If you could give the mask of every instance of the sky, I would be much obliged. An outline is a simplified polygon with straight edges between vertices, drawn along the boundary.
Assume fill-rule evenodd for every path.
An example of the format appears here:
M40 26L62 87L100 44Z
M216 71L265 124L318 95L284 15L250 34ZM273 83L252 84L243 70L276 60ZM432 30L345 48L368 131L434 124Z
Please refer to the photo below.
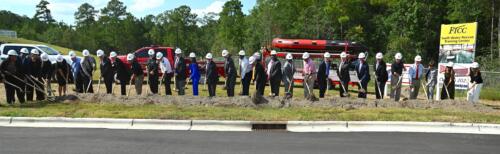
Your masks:
M222 7L227 0L121 0L127 7L127 11L132 13L136 17L140 18L150 14L157 15L165 11L174 9L182 5L186 5L190 7L193 13L198 14L199 18L210 12L218 13L222 11ZM74 14L80 5L86 2L90 4L99 10L106 6L109 0L46 0L50 3L48 7L51 11L53 17L56 21L63 22L74 25ZM0 10L7 10L20 15L25 15L32 18L35 13L35 7L41 0L0 0ZM243 5L242 12L248 15L249 11L254 7L256 0L241 0Z

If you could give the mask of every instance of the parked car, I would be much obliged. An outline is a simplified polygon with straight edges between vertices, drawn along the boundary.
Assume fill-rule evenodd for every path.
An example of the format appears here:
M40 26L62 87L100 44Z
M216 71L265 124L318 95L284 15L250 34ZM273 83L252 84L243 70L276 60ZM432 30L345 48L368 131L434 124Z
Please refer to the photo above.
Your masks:
M24 48L28 49L28 51L32 51L30 50L35 49L39 50L40 54L45 53L49 55L49 59L52 63L56 63L56 59L60 52L50 47L45 45L35 44L18 44L9 43L5 44L1 44L0 47L0 61L2 61L8 57L7 52L10 50L15 50L19 55L21 49ZM65 55L62 56L69 62L71 62L69 56Z

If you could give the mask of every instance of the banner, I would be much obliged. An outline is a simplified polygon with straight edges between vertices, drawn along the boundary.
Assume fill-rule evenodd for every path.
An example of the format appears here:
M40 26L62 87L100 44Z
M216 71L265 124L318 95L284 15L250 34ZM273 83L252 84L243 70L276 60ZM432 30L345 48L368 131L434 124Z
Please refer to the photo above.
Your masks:
M444 72L446 68L446 64L449 62L454 62L454 67L453 68L455 72L455 89L459 89L466 90L468 86L470 79L468 75L470 66L473 61L474 63L477 32L477 22L469 23L441 25L438 68L438 81L436 93L437 97L434 97L439 100L443 85L444 77Z

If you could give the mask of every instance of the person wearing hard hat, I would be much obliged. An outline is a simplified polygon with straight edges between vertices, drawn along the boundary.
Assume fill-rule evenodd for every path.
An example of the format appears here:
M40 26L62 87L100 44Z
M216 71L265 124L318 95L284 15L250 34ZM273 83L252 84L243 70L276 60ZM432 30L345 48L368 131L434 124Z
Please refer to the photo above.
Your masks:
M58 92L59 96L65 96L66 94L69 75L70 70L70 66L69 65L63 57L62 55L59 55L56 57L55 72L58 85Z
M245 51L243 50L242 49L239 53L239 71L240 73L242 89L240 95L245 96L249 96L249 90L253 72L253 66L249 64L249 60L246 56L245 58Z
M274 50L272 50L271 53L271 59L268 64L268 70L269 82L271 89L271 91L270 96L272 97L279 96L279 89L281 84L282 78L281 63L277 57L277 52Z
M42 69L41 73L41 77L44 82L44 83L47 88L47 94L48 96L52 96L51 81L54 74L55 67L49 59L49 58L48 54L44 53L42 53L40 57L41 57L42 63L41 69Z
M148 52L149 57L146 68L147 70L147 78L148 78L147 82L149 87L152 94L158 94L158 87L159 81L158 81L160 69L157 57L160 57L160 60L163 56L164 55L160 52L157 53L153 50L155 49L149 49Z
M340 57L341 59L339 63L337 71L337 76L338 74L340 82L339 91L340 97L346 97L349 95L348 88L348 84L350 81L349 68L350 70L351 66L350 61L346 58L348 58L346 52L341 52Z
M426 82L427 82L425 87L427 92L427 99L429 100L433 100L434 98L434 92L437 82L437 77L438 73L436 68L434 68L435 64L435 62L434 61L430 61L428 66L428 70L426 72L425 79L426 77Z
M74 51L70 51L69 54L68 54L71 59L71 71L73 78L73 79L75 86L75 91L78 93L83 93L83 79L82 79L83 74L81 68L81 58L77 57L75 52Z
M144 78L144 74L143 70L141 66L137 60L134 54L130 53L127 56L127 60L128 62L131 66L131 80L129 81L134 81L135 91L136 89L136 94L140 96L142 93L143 82Z
M158 64L161 72L163 73L161 79L163 81L165 88L165 95L172 95L171 86L171 79L174 73L173 69L172 68L171 64L167 57L163 56L164 57L160 60L158 60Z
M324 98L326 90L328 89L328 85L330 81L328 77L330 72L331 64L331 55L329 52L325 52L323 56L323 61L319 64L317 76L318 83L319 89L319 98Z
M467 99L470 103L474 103L472 104L478 103L479 99L480 92L483 85L483 81L479 67L479 63L475 62L474 61L471 65L469 72L470 80L469 87L468 85Z
M296 71L295 67L293 63L293 56L291 53L287 53L286 57L286 61L283 66L282 70L284 87L285 87L285 98L289 99L293 97L293 92L294 80L293 75L294 75Z
M359 53L357 62L355 66L355 70L357 74L357 76L359 80L358 94L358 98L367 98L367 90L368 82L371 80L369 71L369 67L367 63L366 62L366 57L365 53Z
M376 61L374 66L375 74L375 89L376 99L383 99L384 97L385 85L388 79L387 67L386 63L383 59L383 54L380 52L376 54Z
M90 55L89 51L85 49L85 50L82 51L83 58L81 62L81 66L83 74L83 87L84 93L93 93L92 79L94 68L95 70L95 59L93 59Z
M187 78L186 73L186 66L184 58L182 55L182 50L178 48L175 51L175 64L174 62L175 70L175 74L174 72L175 78L175 85L177 92L178 90L178 95L183 95L185 94L185 90L186 78Z
M404 64L402 60L402 54L400 53L396 53L395 57L395 61L391 64L391 93L390 97L396 101L398 101L400 100L400 96L402 83L403 77L402 79L402 74L403 70L405 70Z
M30 52L27 48L22 48L18 57L18 58L17 62L18 60L21 64L21 68L23 69L19 70L24 74L22 77L22 79L26 79L26 75L31 74L31 70L30 69L31 65L31 61ZM23 82L21 86L25 89L26 89L28 85ZM25 95L26 95L26 91L24 91L24 95Z
M120 60L117 56L116 52L113 52L109 55L111 55L112 67L116 74L116 80L118 80L120 84L121 91L121 95L124 96L126 95L126 90L127 82L129 82L130 76L129 71L127 67L122 60Z
M414 64L413 64L409 67L408 74L409 81L410 87L409 95L409 99L417 99L417 98L421 84L420 86L420 79L422 78L423 72L423 65L421 64L421 60L422 60L420 55L417 55L414 59Z
M444 74L444 79L441 94L441 100L448 99L454 99L455 89L455 72L453 68L454 67L454 63L450 61L446 64L446 68Z
M36 94L36 100L44 100L45 98L45 94L41 91L45 91L44 89L44 85L42 67L42 61L40 55L40 51L39 51L36 49L32 49L31 52L31 59L32 63L31 68L31 75L30 77L33 85L34 83L35 87L35 88L39 88L39 90L33 90ZM29 101L33 100L33 93L30 94L32 95L27 95L27 100Z
M207 53L205 58L207 59L206 82L208 88L209 96L209 97L213 97L216 96L216 86L219 80L219 76L217 72L217 68L215 62L213 61L213 57L212 53Z
M253 74L254 73L253 77L253 81L255 84L256 89L255 93L259 98L263 96L264 94L267 77L264 67L261 61L262 60L260 55L257 51L257 53L255 53L252 59L249 59L249 63L254 66Z
M314 91L314 83L316 79L317 75L316 69L315 65L313 61L310 57L310 55L308 52L304 52L302 57L303 59L303 66L304 88L304 94L305 98L312 101L316 101L317 99L314 94L313 89Z
M199 81L201 77L199 70L199 67L196 58L196 54L193 52L192 51L189 55L189 56L191 60L189 66L190 73L189 80L191 80L192 84L192 88L193 94L194 96L198 96L198 87Z
M113 83L114 81L114 76L115 72L114 72L111 60L104 52L103 50L98 50L96 54L99 57L100 61L100 76L99 80L102 80L104 83L106 89L106 93L108 94L112 94ZM116 52L112 52L114 54L112 55L109 56L116 57Z
M15 102L15 98L16 94L20 103L24 103L25 102L24 93L24 86L23 81L20 80L22 76L24 76L21 70L22 69L21 65L21 61L18 60L18 55L16 51L14 50L10 50L7 52L8 58L0 64L0 70L1 74L0 79L4 83L5 87L6 101L9 105L11 105Z
M229 97L233 97L234 95L234 90L236 82L236 75L237 75L235 66L232 58L231 57L231 56L227 50L223 50L222 52L222 56L225 58L224 69L225 76L226 80L225 84L227 96Z

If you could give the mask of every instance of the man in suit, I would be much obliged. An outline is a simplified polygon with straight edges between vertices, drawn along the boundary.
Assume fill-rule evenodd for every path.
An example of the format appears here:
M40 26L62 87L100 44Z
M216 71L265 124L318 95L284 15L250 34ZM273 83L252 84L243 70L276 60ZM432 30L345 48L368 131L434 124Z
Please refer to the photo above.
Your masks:
M287 60L283 66L282 70L284 87L285 87L285 98L290 98L294 95L293 94L294 78L293 77L296 71L295 67L293 63L293 55L290 53L289 52L286 56L286 60Z
M388 79L387 67L386 63L383 59L383 54L380 52L376 54L376 61L374 66L375 74L375 85L376 99L383 99L384 95L385 83L386 83Z
M249 59L249 63L252 65L254 65L254 73L253 80L255 83L256 90L256 94L259 96L263 96L264 94L264 93L266 82L267 77L266 74L264 67L261 62L261 59L260 54L256 53L257 54L254 54L253 58Z
M409 99L415 99L417 98L420 87L420 79L422 78L423 72L423 65L420 63L422 59L421 60L421 56L417 55L414 59L415 63L410 66L408 73L408 77L410 80L410 84Z
M227 50L223 50L222 53L222 55L225 59L224 69L226 80L225 85L228 98L229 97L233 97L234 95L234 90L236 82L236 69L232 58Z
M358 97L359 98L366 98L367 96L367 86L370 79L369 68L369 67L365 60L365 53L360 53L358 56L358 61L356 65L355 66L355 70L357 74L359 80Z
M348 95L348 84L350 81L350 77L349 72L350 64L348 60L347 59L347 54L344 52L343 52L340 54L341 60L338 66L338 70L336 70L340 80L340 89L339 91L340 97L347 97Z
M183 95L185 94L185 90L186 78L187 78L186 73L186 65L183 57L182 56L182 50L178 48L175 51L175 65L174 63L175 69L175 84L176 88L178 91L178 95Z
M331 61L330 57L331 57L330 53L326 52L325 54L324 52L324 59L319 66L318 70L317 77L319 88L319 96L320 98L324 98L325 93L327 89L328 81L329 83L329 78L328 78L331 65Z
M281 67L281 63L278 59L276 55L278 53L274 50L272 50L271 53L271 59L268 65L269 65L268 70L269 82L271 89L271 97L278 96L279 96L279 89L281 84L282 76Z
M104 51L102 50L98 50L97 53L98 58L99 56L100 62L100 67L99 67L101 71L99 72L101 73L100 78L99 80L103 80L106 88L106 92L107 94L111 94L112 92L112 87L114 79L114 71L112 67L112 63L109 57L105 55Z
M213 57L211 53L207 53L206 57L207 61L206 79L206 83L208 87L209 97L213 97L216 96L216 87L218 80L218 75L216 65L213 61L212 59Z
M249 89L253 72L253 66L250 65L247 57L245 57L245 51L243 50L242 49L239 53L239 70L241 79L242 89L241 93L240 95L244 96L248 96L249 94Z

